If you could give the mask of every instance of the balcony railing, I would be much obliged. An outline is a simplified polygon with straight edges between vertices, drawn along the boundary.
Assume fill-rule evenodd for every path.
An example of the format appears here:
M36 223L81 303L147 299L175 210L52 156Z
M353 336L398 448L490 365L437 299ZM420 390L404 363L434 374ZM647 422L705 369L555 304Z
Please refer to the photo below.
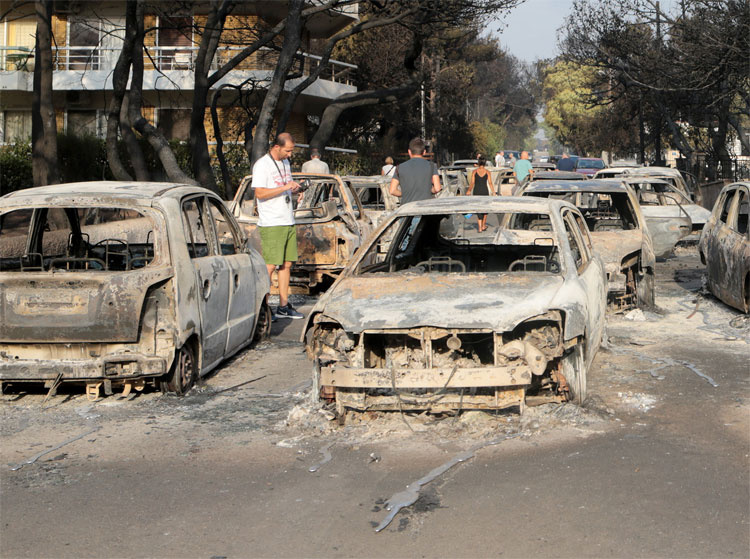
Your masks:
M115 48L75 46L54 48L54 70L89 71L102 70L111 71L115 65L121 49ZM168 71L181 70L194 71L198 47L181 47L151 46L144 49L144 69L149 70ZM34 55L33 50L25 47L13 46L0 46L0 71L33 71ZM279 52L270 48L264 48L255 52L236 66L235 70L250 70L273 71L277 64ZM328 66L320 73L320 79L348 85L354 85L356 65L330 59ZM314 71L320 63L322 57L308 53L300 52L290 72L308 75ZM219 47L211 65L211 70L216 70L241 51L243 47Z

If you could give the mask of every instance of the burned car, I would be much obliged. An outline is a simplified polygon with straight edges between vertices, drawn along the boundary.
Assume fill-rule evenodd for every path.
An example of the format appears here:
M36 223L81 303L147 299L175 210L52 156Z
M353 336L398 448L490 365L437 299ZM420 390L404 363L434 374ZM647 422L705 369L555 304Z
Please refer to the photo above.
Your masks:
M440 178L441 190L436 197L456 196L465 195L468 190L469 182L467 167L459 166L461 167L441 167L438 171Z
M586 175L573 171L543 170L538 171L534 171L533 175L529 176L524 183L520 184L513 183L512 191L512 195L517 196L521 190L522 186L532 181L568 181L585 180L587 179Z
M582 215L573 205L557 200L477 196L436 199L405 204L384 223L310 312L302 335L314 365L314 396L334 406L340 418L348 408L360 410L429 410L433 412L467 409L500 409L539 401L585 400L587 371L603 336L606 300L606 281L602 261L595 252ZM481 233L465 214L488 213L488 228ZM394 235L386 254L378 249L381 237Z
M653 218L682 216L686 216L690 219L692 232L699 233L711 215L710 211L696 204L686 195L666 180L652 177L631 177L626 175L622 177L635 191L647 222Z
M301 202L297 203L297 197L293 197L298 247L298 260L292 265L290 284L296 291L309 292L328 287L348 263L356 251L372 231L373 227L355 191L337 175L324 175L293 173L293 180L302 183L308 182L309 186L305 191ZM247 176L242 181L230 207L233 214L257 248L260 248L260 238L257 229L258 215L251 186L252 176Z
M389 189L391 180L391 176L379 175L375 176L345 176L341 177L342 181L352 189L354 190L373 226L376 227L399 206L399 198L391 194Z
M621 310L637 305L650 307L654 305L654 273L655 259L652 241L634 192L624 182L595 180L577 181L534 181L522 187L521 195L565 200L576 206L581 212L591 233L594 249L598 251L604 262L608 285L608 301L611 308ZM678 219L673 221L673 226L678 229L684 224Z
M750 216L750 182L738 182L724 187L716 201L711 215L702 232L699 243L699 250L702 262L707 266L708 287L715 296L724 302L746 313L750 312L750 230L748 223Z
M97 397L102 387L107 394L121 388L126 393L149 384L181 394L188 390L196 379L270 329L269 282L265 264L259 253L250 247L221 199L201 187L165 183L91 182L41 187L18 191L0 198L0 380L4 382L45 382L51 392L62 382L85 382L88 396Z

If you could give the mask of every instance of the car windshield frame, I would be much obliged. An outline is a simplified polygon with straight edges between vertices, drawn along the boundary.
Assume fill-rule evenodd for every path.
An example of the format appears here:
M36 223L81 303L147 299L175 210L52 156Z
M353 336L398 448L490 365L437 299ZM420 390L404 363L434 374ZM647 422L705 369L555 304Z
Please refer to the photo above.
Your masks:
M501 246L513 246L514 243L506 243L500 242L515 238L525 240L526 244L519 243L517 247L551 247L557 259L558 271L533 271L535 275L546 275L565 276L568 272L568 257L564 254L570 250L560 232L560 226L556 220L561 219L559 215L555 216L558 210L522 209L515 208L509 211L489 213L488 215L496 215L500 223L495 232L481 238L491 242L477 243L457 243L457 245L472 246L485 250L492 245ZM470 219L473 225L476 221L476 214L467 214L454 210L441 212L412 213L393 215L388 220L362 249L357 259L351 263L348 275L356 277L367 277L377 273L383 273L389 275L399 275L408 270L373 271L373 267L387 261L389 267L395 256L396 245L403 241L409 227L418 228L421 221L437 218ZM511 215L545 216L551 225L551 230L537 231L507 227ZM486 270L461 271L467 274L483 274L497 276L509 274L514 275L520 272L508 270ZM378 252L378 243L382 240L388 240L389 247L386 252L380 252L384 259L378 262L364 262L369 258L376 259ZM540 238L539 244L531 245L530 241L536 242L531 237ZM429 273L442 273L442 271L430 269ZM458 241L461 237L455 237L452 241ZM411 225L415 218L420 220Z

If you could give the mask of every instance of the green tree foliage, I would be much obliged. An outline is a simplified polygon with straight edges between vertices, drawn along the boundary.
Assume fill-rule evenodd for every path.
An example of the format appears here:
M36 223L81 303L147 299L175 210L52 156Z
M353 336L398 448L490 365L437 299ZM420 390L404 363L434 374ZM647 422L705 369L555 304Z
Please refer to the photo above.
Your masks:
M0 146L0 195L6 194L13 191L31 187L33 186L33 181L31 155L31 143L18 141L14 144Z
M473 142L474 151L483 154L489 161L493 158L495 153L503 149L505 144L505 133L502 127L498 124L487 119L480 121L474 121L470 124L470 128Z
M615 113L620 115L634 109L645 124L644 128L653 144L656 158L660 157L662 137L666 134L690 161L700 148L694 138L708 137L709 156L726 170L728 160L727 141L735 135L744 140L746 149L750 148L743 134L743 116L750 116L750 10L747 0L683 0L669 12L656 0L635 0L628 2L613 0L576 0L571 17L566 21L561 46L564 60L592 67L590 104L611 105L621 101L623 109Z

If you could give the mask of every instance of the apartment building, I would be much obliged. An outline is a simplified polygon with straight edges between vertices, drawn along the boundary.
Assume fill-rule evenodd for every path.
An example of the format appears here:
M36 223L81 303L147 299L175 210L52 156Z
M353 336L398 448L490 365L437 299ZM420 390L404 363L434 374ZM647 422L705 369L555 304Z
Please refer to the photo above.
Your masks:
M104 137L106 128L106 108L112 92L112 72L120 52L125 23L125 1L69 1L56 3L53 19L54 57L53 93L59 131ZM144 115L170 139L187 140L194 81L194 63L208 9L208 2L155 2L145 19L144 86ZM30 138L36 22L32 3L9 14L0 24L0 144ZM343 94L356 91L353 79L356 66L334 60L315 82L299 96L287 128L301 144L308 139L310 126L332 100ZM287 1L242 1L229 17L212 67L217 68L251 41L251 30L261 22L273 25L287 15ZM320 58L310 52L311 46L330 36L358 19L358 10L356 4L341 8L334 13L319 13L308 21L303 32L300 62L295 65L301 76L286 83L287 90L292 88L314 69ZM249 57L214 86L247 84L242 89L247 93L252 83L258 92L266 87L276 64L277 50L265 48ZM236 105L236 89L224 88L218 103L218 111L224 142L240 140L244 114ZM206 129L210 143L214 140L213 127L207 110ZM4 13L11 3L0 0L0 13ZM319 0L310 0L311 6Z

